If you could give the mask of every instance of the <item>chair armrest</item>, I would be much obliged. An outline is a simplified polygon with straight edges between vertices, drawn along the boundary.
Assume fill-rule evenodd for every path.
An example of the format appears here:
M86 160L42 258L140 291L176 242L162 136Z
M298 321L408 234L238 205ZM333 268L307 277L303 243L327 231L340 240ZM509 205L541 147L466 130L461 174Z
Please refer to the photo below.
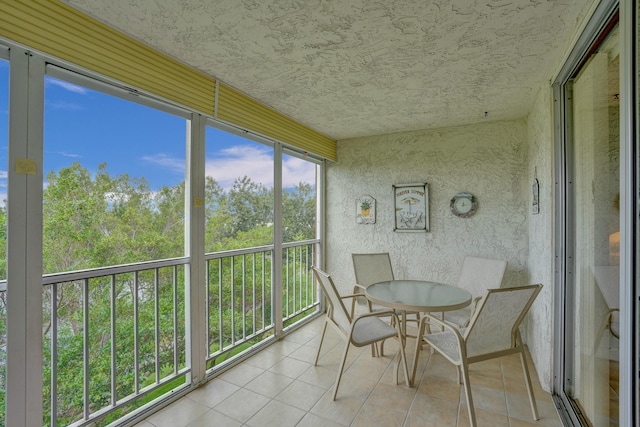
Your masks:
M359 284L355 284L353 290L353 294L346 297L353 297L351 308L351 316L353 319L355 312L355 305L358 298L363 298L367 303L369 310L369 312L373 312L373 308L371 303L365 296L365 291L367 287Z
M391 316L396 318L397 321L397 315L394 311L390 310L388 311L380 311L364 313L360 315L353 319L353 323L354 323L359 320L366 317L382 317Z
M348 294L344 295L340 295L340 298L343 299L352 298L356 298L362 296L361 294Z
M482 298L483 297L479 296L474 298L473 299L471 303L471 313L470 317L472 317L476 310L478 305Z
M364 293L364 292L367 287L363 285L357 284L355 284L354 287L353 292L354 294L359 293Z
M458 350L461 360L466 359L466 346L464 342L464 339L460 331L456 326L432 316L430 313L426 313L420 322L419 332L418 336L422 337L424 333L424 328L426 323L432 324L443 328L443 330L447 330L454 334L458 348ZM450 359L445 353L433 345L433 348L439 351L445 358L449 359L452 363L457 364L454 360ZM420 346L420 338L416 342L416 346Z
M422 319L421 318L421 323L426 323L433 324L453 331L462 338L459 328L455 325L449 322L441 320L434 316L430 313L425 313Z

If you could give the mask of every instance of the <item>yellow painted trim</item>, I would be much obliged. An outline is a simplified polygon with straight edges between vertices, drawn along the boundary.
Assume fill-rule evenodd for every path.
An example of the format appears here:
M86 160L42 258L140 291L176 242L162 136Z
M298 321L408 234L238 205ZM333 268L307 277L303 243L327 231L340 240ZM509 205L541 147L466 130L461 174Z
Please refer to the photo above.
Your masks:
M125 84L173 101L196 111L219 119L240 127L283 142L331 160L336 160L336 141L325 136L224 84L217 84L215 79L173 59L57 0L0 0L0 36L60 59L117 80Z
M245 129L249 129L266 136L295 146L305 151L316 154L330 160L336 160L336 141L309 128L244 94L219 81L218 88L218 97L217 118Z

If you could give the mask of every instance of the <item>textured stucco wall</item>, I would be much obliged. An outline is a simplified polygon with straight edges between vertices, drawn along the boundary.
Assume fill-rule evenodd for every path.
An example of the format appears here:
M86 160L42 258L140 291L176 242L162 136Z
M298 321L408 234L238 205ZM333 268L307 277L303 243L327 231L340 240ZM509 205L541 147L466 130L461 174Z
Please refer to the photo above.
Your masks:
M502 286L514 286L531 283L541 283L545 286L532 308L524 326L524 336L529 346L536 371L544 389L550 392L553 376L554 217L554 167L551 87L540 87L533 110L526 119L416 132L401 133L338 141L338 162L327 167L327 268L342 292L349 292L355 280L351 260L351 252L390 252L395 275L399 278L425 278L455 284L465 254L505 259L509 262ZM393 211L392 184L427 181L430 194L430 233L393 233ZM475 216L462 220L450 214L449 201L458 191L469 191L479 199L479 209ZM356 198L365 194L373 196L377 203L376 224L356 224ZM539 182L539 214L532 215L532 184L535 176Z
M423 278L455 284L465 254L505 259L508 263L503 285L521 285L528 281L527 266L528 243L529 177L527 173L527 121L523 119L424 131L400 133L338 141L338 162L327 167L327 260L326 268L342 292L348 292L355 281L350 253L361 252L390 252L395 275L399 278ZM394 233L392 184L424 182L429 183L430 229L428 233ZM479 200L479 210L472 218L462 219L450 214L449 201L459 191L472 192ZM356 224L356 199L364 194L372 195L377 201L377 215L376 224Z
M554 172L552 110L552 93L549 85L540 89L532 112L528 115L528 167L527 171L529 190L536 176L539 182L539 213L534 215L529 211L528 281L529 283L543 283L543 288L529 313L526 328L529 348L542 386L545 390L550 391L553 377L553 314L554 278L553 268L554 252L554 234L553 230L554 210ZM530 192L528 205L531 206L532 196Z

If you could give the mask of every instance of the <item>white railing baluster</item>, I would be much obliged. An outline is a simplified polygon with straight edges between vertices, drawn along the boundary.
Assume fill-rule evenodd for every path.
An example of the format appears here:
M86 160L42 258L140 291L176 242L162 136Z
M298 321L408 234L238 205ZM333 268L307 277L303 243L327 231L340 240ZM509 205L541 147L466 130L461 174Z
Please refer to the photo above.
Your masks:
M246 286L246 254L242 256L242 327L243 331L242 336L243 340L246 339L247 334L246 331Z
M58 359L58 319L57 306L58 284L51 284L51 299L50 303L51 311L50 315L51 319L51 369L50 367L51 375L51 427L57 427L57 414L58 410L57 399L57 381Z
M110 293L111 303L110 322L111 360L110 366L111 376L111 406L115 408L117 400L117 384L116 380L117 376L116 363L116 310L116 300L117 296L116 289L116 275L110 275Z
M89 398L90 394L89 361L89 352L90 348L89 337L89 279L85 279L83 289L83 337L84 341L83 352L84 388L84 418L85 420L89 419L90 411L90 402Z
M178 266L173 266L173 355L174 367L173 372L174 376L177 375L179 368L178 345Z
M155 331L154 336L155 340L154 344L155 356L155 361L156 385L160 382L161 375L160 350L160 340L161 336L160 331L160 308L159 297L160 299L159 290L159 270L157 267L154 271L154 315Z
M135 394L138 394L140 391L140 382L139 371L140 367L139 352L139 314L139 309L138 280L139 276L137 270L134 274L133 292L134 308L133 306L134 312L134 386Z

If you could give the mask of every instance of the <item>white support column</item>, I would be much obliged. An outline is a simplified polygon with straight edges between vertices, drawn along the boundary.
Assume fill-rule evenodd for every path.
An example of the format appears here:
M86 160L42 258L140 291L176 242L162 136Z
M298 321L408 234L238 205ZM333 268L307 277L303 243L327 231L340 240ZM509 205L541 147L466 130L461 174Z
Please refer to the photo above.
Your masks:
M205 380L207 351L206 334L206 275L204 255L205 217L205 119L200 115L194 114L187 132L187 174L185 186L185 249L190 259L190 263L186 273L186 280L187 286L185 296L186 300L185 309L187 338L186 349L186 356L191 365L191 384L196 385L201 383Z
M43 416L42 389L42 205L43 179L43 116L45 63L43 59L19 48L12 48L10 53L11 69L10 75L8 173L7 201L8 205L7 270L7 343L6 426L33 426L42 425Z
M274 233L274 253L272 263L273 274L272 283L272 296L273 300L272 305L272 316L275 323L275 331L276 337L281 336L283 329L283 279L282 275L283 265L283 244L282 205L282 190L282 144L278 143L274 145L274 179L273 188L274 197L273 201Z

